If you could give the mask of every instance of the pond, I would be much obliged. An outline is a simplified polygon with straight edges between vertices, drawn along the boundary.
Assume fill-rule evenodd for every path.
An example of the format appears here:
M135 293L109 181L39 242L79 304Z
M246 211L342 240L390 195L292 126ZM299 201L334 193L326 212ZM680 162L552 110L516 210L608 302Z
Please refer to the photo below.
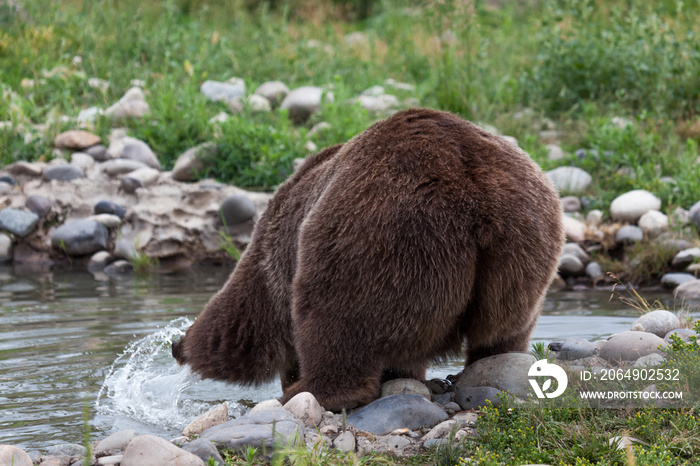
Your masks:
M89 273L64 271L38 272L0 268L0 444L14 444L29 451L63 443L80 443L86 429L95 440L124 428L173 438L192 419L214 405L226 401L232 416L242 415L253 403L282 395L278 382L256 388L247 388L201 380L176 365L170 355L169 343L173 337L182 333L206 302L225 282L230 271L227 267L198 267L183 273L168 275L157 274L120 280L96 277ZM551 292L533 336L534 341L549 341L575 337L597 340L628 329L640 313L611 297L611 291ZM457 361L430 368L429 377L441 377L459 372L461 363ZM645 295L670 304L671 294L658 292Z

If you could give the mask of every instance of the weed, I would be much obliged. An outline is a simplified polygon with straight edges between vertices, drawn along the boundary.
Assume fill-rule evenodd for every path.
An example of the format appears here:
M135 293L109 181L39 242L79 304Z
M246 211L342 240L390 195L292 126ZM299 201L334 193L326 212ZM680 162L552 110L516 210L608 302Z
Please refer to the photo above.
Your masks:
M546 359L550 361L554 361L554 356L552 352L547 345L543 342L534 342L532 346L530 353L537 360Z
M155 257L151 257L147 255L143 252L138 250L129 258L129 262L132 266L134 270L137 274L143 274L148 273L158 267L160 261Z

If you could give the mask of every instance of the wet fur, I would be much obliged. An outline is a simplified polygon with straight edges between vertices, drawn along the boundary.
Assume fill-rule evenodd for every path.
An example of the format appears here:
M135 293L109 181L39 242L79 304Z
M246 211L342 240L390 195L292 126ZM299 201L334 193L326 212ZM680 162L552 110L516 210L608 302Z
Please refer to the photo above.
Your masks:
M310 391L326 409L337 410L365 404L377 398L381 379L403 376L423 378L428 363L460 352L466 341L467 363L502 352L527 350L546 290L556 269L563 238L559 197L538 166L522 150L454 115L433 110L406 110L377 123L344 145L332 146L307 159L299 171L280 187L256 225L252 241L225 286L211 300L180 342L173 344L173 355L204 377L245 384L259 384L281 374L285 402L299 392Z

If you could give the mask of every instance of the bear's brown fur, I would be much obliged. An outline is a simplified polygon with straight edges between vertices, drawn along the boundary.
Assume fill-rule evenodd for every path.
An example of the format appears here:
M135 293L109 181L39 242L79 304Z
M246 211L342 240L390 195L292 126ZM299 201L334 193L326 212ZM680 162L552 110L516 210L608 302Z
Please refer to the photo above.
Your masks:
M526 350L548 285L556 269L563 238L560 204L557 193L537 165L517 147L452 114L424 109L403 111L377 123L347 143L325 149L309 159L278 191L257 223L252 241L224 287L214 296L180 342L173 345L173 355L204 377L252 385L270 380L279 372L284 387L283 403L299 392L310 391L326 409L337 410L368 403L378 396L381 375L423 378L428 363L461 351L466 340L467 363L502 352Z

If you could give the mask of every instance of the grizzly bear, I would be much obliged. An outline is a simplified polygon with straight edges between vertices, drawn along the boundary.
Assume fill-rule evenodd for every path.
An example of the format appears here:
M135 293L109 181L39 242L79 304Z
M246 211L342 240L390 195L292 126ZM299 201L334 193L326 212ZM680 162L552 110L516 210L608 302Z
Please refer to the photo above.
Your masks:
M258 221L251 242L224 287L212 298L181 340L172 344L173 357L204 377L245 384L260 384L281 375L284 403L300 392L310 391L324 408L335 411L369 403L378 397L381 380L398 377L424 378L427 364L466 351L466 364L499 353L527 350L546 290L556 270L563 241L562 214L558 194L537 165L520 148L452 114L428 109L405 110L377 123L345 144L337 145L308 158L290 179L281 185Z

